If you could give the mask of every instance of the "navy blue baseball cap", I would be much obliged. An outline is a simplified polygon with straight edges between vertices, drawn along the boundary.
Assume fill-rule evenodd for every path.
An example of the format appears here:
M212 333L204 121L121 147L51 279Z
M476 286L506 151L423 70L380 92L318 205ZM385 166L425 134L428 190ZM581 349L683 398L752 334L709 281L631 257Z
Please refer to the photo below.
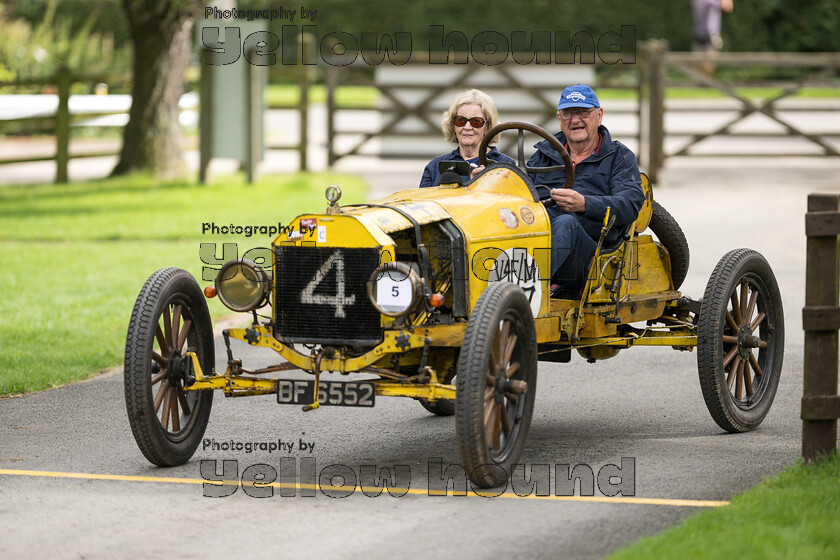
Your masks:
M600 107L599 101L593 89L586 85L579 84L567 87L563 91L557 106L557 110L576 107Z

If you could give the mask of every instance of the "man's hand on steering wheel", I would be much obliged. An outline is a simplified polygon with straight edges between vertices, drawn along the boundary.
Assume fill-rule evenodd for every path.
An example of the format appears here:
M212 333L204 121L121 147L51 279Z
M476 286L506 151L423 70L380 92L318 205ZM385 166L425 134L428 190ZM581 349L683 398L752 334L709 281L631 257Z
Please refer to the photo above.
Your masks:
M585 197L573 189L563 188L556 188L550 190L551 198L558 207L565 212L574 213L580 213L585 212L586 208Z
M541 127L529 123L519 122L509 122L496 125L484 136L479 147L479 167L472 171L470 178L474 178L487 164L486 152L492 138L501 132L507 130L518 130L517 157L517 166L528 174L546 173L563 169L566 171L566 179L563 189L552 189L552 198L544 200L543 204L547 207L553 206L555 203L559 205L561 201L570 208L578 208L582 206L580 210L568 210L560 205L563 210L579 212L585 210L585 204L582 195L571 190L574 180L574 168L566 150L556 137ZM544 167L531 167L526 164L524 157L524 134L525 130L535 133L549 142L557 151L563 160L563 165L559 165ZM561 191L566 189L575 194L565 193L557 199L554 195L554 191Z

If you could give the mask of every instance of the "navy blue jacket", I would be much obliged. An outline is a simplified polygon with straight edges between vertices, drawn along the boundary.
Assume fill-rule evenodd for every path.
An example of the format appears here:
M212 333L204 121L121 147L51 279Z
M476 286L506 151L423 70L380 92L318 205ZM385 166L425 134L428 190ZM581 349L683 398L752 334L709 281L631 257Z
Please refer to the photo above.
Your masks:
M575 166L573 189L585 196L586 210L575 215L587 233L595 240L599 239L603 220L607 207L611 207L611 215L616 217L615 224L604 240L607 245L614 243L618 238L636 218L645 198L641 185L641 178L636 159L632 151L620 142L612 140L609 131L602 125L597 129L602 138L596 151ZM536 151L528 161L530 167L546 167L563 163L559 153L545 140L535 145ZM537 189L541 198L549 198L549 188L563 188L566 176L565 170L529 175L535 185L545 185ZM561 132L555 135L562 145L567 146L565 135ZM555 206L550 212L564 213Z
M464 161L459 151L459 147L452 151L453 152L436 157L430 161L425 168L423 174L419 187L420 188L440 185L440 175L438 168L439 161ZM487 158L500 163L505 163L516 164L514 159L500 152L492 145L487 153ZM461 176L464 185L469 181L469 175ZM478 156L465 161L478 164Z

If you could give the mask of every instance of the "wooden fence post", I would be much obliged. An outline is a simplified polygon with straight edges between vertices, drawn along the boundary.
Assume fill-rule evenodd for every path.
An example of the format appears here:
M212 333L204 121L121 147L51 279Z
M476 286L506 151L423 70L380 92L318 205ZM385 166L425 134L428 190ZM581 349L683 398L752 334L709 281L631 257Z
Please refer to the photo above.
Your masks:
M660 40L652 40L650 45L649 90L649 134L650 180L654 183L658 182L658 172L664 163L664 124L665 102L665 83L666 79L665 62L666 43Z
M653 183L658 182L658 172L664 162L664 112L665 86L666 76L664 58L666 47L666 43L660 40L652 39L641 44L641 62L638 88L639 156L640 164Z
M68 179L69 142L70 126L69 101L72 79L69 69L62 65L58 70L56 77L58 93L58 105L55 116L56 153L55 157L56 165L56 183L66 183Z
M650 109L649 98L649 79L650 61L649 46L648 42L638 42L639 62L639 74L637 88L637 93L638 105L637 109L638 125L638 149L637 158L642 171L648 173L650 169L649 142L649 114Z
M335 100L335 91L337 87L338 77L335 67L327 65L324 70L324 75L327 98L327 139L328 161L328 166L332 167L336 160L338 159L335 152L334 138L335 134L335 123L334 123L336 107Z
M840 231L840 196L811 194L808 198L808 212L806 216L807 249L805 306L803 310L804 348L804 382L801 415L803 422L803 459L807 462L817 459L821 455L833 452L836 448L837 420L840 415L840 398L837 394L838 386L838 330L840 326L840 308L838 304L838 275L840 264L838 256L838 235Z

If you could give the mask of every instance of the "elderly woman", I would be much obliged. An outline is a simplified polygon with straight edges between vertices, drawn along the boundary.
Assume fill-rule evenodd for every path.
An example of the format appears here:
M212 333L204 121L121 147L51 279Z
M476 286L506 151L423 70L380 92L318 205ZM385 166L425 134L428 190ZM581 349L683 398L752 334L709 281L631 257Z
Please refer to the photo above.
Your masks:
M458 143L458 147L451 152L434 158L426 165L420 184L420 188L439 185L441 175L438 168L439 161L466 161L477 166L479 154L478 149L488 130L497 124L499 120L497 109L491 97L480 90L472 89L459 93L443 116L442 125L444 136L447 141ZM496 162L515 163L512 158L500 152L494 146L488 146L487 158ZM465 184L469 179L469 175L461 177ZM497 135L492 141L498 141Z

